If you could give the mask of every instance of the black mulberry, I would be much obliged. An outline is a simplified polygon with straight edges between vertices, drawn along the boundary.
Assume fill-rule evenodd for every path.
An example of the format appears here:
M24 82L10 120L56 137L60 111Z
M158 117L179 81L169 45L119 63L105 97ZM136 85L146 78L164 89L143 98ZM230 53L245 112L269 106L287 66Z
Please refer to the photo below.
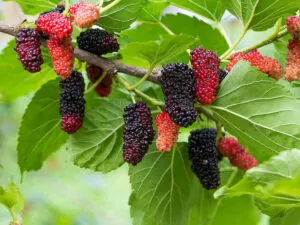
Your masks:
M72 71L74 72L67 78L65 80L61 80L60 85L62 89L60 96L60 113L62 117L62 120L60 124L62 130L70 134L74 133L81 128L83 120L85 107L84 92L84 81L81 73L76 71Z
M113 34L108 34L105 30L99 29L89 29L89 30L82 32L77 38L78 45L80 49L99 55L115 52L119 50L119 45L117 40L114 36Z
M32 73L37 72L41 70L41 65L42 65L44 61L43 60L41 51L40 46L40 37L38 31L31 29L27 28L23 28L17 33L16 42L16 46L14 49L18 54L18 59L22 64L25 70L26 70Z
M100 97L107 97L110 93L112 89L112 76L108 75L103 78L103 80L96 86L95 90ZM87 63L86 71L89 79L93 84L101 77L103 73L103 69L94 65L88 64Z
M136 102L138 103L128 105L124 110L124 116L123 114L125 124L124 128L123 141L124 142L123 147L123 157L125 161L133 165L135 165L140 162L146 153L150 144L151 144L155 136L155 132L152 126L152 121L151 114L150 110L144 102Z
M165 98L165 111L169 114L171 118L177 125L181 126L186 127L192 124L196 119L197 113L194 107L193 101L195 98L195 82L193 73L191 69L186 65L182 63L172 63L163 67L161 80L162 88Z
M214 128L207 128L205 129L192 131L189 137L189 157L192 163L192 171L196 174L204 188L208 190L217 188L220 184L220 174L218 166L218 151L216 145L216 140L217 130Z
M226 70L220 69L219 76L218 74L219 78L219 84L223 81L228 74L228 72Z

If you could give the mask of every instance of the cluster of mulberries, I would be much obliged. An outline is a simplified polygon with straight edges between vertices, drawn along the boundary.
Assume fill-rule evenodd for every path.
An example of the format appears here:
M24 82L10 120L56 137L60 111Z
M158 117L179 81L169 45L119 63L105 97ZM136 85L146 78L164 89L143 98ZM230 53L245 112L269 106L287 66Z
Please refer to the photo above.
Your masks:
M246 152L244 148L240 145L238 141L231 137L229 137L221 140L218 147L223 156L228 157L229 160L232 165L237 167L240 169L245 171L250 169L258 165L258 164L257 160Z
M47 35L51 38L62 40L62 39L70 37L70 36L72 32L72 25L70 21L60 13L58 12L49 12L51 13L41 14L39 17L36 22L37 28L37 30L42 32Z
M150 144L151 144L153 140L155 135L154 129L153 131L151 114L150 110L144 102L136 102L138 103L128 105L124 110L124 116L123 114L125 124L124 128L123 141L123 157L125 161L133 165L135 165L140 162L146 153Z
M157 149L163 152L168 151L170 151L174 143L177 141L179 129L180 127L173 122L171 118L167 112L162 112L156 116L155 123L157 127L158 136L156 141L156 145Z
M74 21L77 26L81 28L86 28L90 27L96 23L100 16L99 14L99 10L97 6L95 4L86 2L80 2L75 4L69 9L70 19Z
M16 46L14 49L18 54L18 58L26 70L33 73L41 70L41 65L43 64L43 60L41 51L40 46L40 38L39 33L35 30L26 28L22 28L17 34L16 41Z
M69 37L62 40L59 40L54 38L50 38L47 43L47 46L52 59L53 66L56 73L64 79L65 79L72 74L73 66L75 57L74 56L74 47L72 43L72 39L73 38Z
M220 60L213 51L206 50L202 47L198 47L191 52L191 57L190 57L196 81L196 96L198 101L202 104L211 104L215 100L216 96L216 91L219 85L219 77L220 69L219 71Z
M291 34L296 38L300 39L300 16L291 16L289 17L288 17L286 21L287 29L289 32Z
M80 33L80 36L77 37L78 47L83 50L99 55L103 55L103 54L115 52L119 50L119 45L117 40L114 36L113 34L109 34L104 30L100 29L96 28L98 29L90 29L84 32Z
M217 130L214 128L207 128L205 129L192 131L189 137L189 158L192 163L192 171L196 174L204 188L208 189L213 189L217 188L220 184L220 174L218 166L218 152L216 144L216 140Z
M103 80L96 86L95 90L97 94L101 97L107 97L110 93L112 89L112 76L108 75L103 78ZM103 69L94 65L88 64L87 63L86 69L87 75L89 79L93 84L101 77L103 73Z
M177 125L181 126L186 127L192 124L196 119L197 113L194 107L193 101L195 97L195 82L192 70L186 65L182 63L172 63L163 67L161 79L161 84L162 88L165 98L165 111L169 114L171 118Z
M293 35L293 38L289 40L288 47L287 63L285 71L285 77L288 81L292 81L297 80L300 76L300 17L298 16L290 16L292 17L288 17L286 22L288 31Z
M268 74L268 76L276 80L278 80L282 77L283 73L283 69L280 63L275 59L269 57L265 57L260 54L258 50L255 49L247 53L243 53L239 52L234 54L230 56L230 62L227 66L227 70L230 71L235 65L235 64L241 60L247 61L248 62L253 66L257 67L261 72Z
M74 133L81 128L83 120L84 114L85 105L84 94L84 80L81 73L73 70L72 75L65 79L66 80L61 80L60 85L62 89L60 96L60 112L62 119L60 124L62 130L70 134Z

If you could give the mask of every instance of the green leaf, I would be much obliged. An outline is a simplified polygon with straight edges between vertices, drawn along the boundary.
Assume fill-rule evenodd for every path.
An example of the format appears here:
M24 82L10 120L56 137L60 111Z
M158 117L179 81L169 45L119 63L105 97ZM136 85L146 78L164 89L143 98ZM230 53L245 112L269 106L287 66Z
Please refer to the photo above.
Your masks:
M217 119L219 119L229 133L237 137L241 144L249 148L249 152L258 160L263 161L280 152L286 150L296 147L300 147L300 117L298 116L300 112L300 104L292 93L284 86L272 79L267 77L267 75L258 71L255 67L251 67L249 63L241 61L232 70L222 83L215 102L211 107Z
M131 185L136 199L142 206L144 211L149 218L153 218L156 225L180 225L185 224L188 214L188 201L186 199L190 192L191 177L192 175L189 166L187 152L187 144L178 143L176 147L169 153L161 153L152 145L141 163L134 167L131 165L129 172Z
M2 204L9 209L14 210L12 211L18 212L22 211L24 207L24 200L20 192L18 187L13 183L11 181L11 184L10 182L5 190L1 187L0 188L1 189L0 194L0 203Z
M120 0L118 4L103 13L101 13L100 11L101 17L97 23L97 25L98 25L106 30L113 32L118 32L125 29L129 28L129 27L137 18L143 6L146 2L146 0ZM113 0L112 0L107 2L112 4Z
M273 26L278 19L282 17L284 18L290 15L295 14L300 7L300 1L296 0L279 0L275 1L271 0L241 0L237 2L236 0L223 0L225 7L233 14L243 22L244 26L246 26L250 29L261 31L265 30Z
M223 5L222 0L173 0L169 0L169 2L173 5L187 10L196 13L205 18L212 21L218 22L221 18L225 10Z
M13 1L18 3L21 7L25 14L32 15L34 15L39 14L47 10L54 8L56 8L57 4L61 1L59 0L37 0L39 1L33 0L13 0ZM3 0L6 1L12 1L10 0Z
M268 161L246 172L246 174L242 180L230 188L219 190L216 196L224 196L228 197L240 195L251 195L256 197L256 203L263 212L269 215L275 215L290 208L300 207L300 192L298 188L300 183L299 159L300 155L300 150L290 150L279 153L281 154L272 158Z
M147 4L143 7L141 12L139 16L139 20L150 21L156 21L161 19L162 13L163 11L169 4L167 0L156 1L154 0L149 0Z
M126 101L114 100L108 101L99 99L95 107L91 108L86 114L84 121L83 127L69 139L67 147L74 157L74 164L80 167L91 169L95 171L108 172L117 168L124 163L122 156L122 137L124 121L123 120L123 113L124 107L130 102Z
M168 35L163 37L160 41L153 41L133 43L129 45L124 49L119 52L123 55L129 54L133 56L134 55L136 60L149 62L148 63L153 66L160 64L169 62L173 60L177 56L186 51L189 46L195 42L195 40L193 37L186 35L182 35L176 36Z
M214 51L217 55L219 52L219 55L228 49L228 46L226 41L220 32L216 29L195 17L191 17L184 14L179 13L175 15L168 14L162 18L162 23L166 25L173 33L178 34L185 34L190 35L197 38L197 42L191 47L195 48L200 45L207 49Z
M46 65L42 65L42 71L34 74L30 73L23 69L22 63L17 60L17 53L13 49L15 45L15 41L11 41L6 48L5 48L0 56L0 68L1 72L0 81L0 102L10 102L14 100L18 97L29 94L30 92L35 91L41 87L46 82L57 77L52 68L51 68Z
M283 215L281 215L271 218L270 223L270 225L300 225L299 214L300 216L300 208L292 208L294 209L287 210L287 212Z
M54 152L60 149L61 146L66 142L68 135L60 130L60 123L61 117L59 113L59 95L60 91L59 84L59 79L47 83L37 92L28 106L22 120L21 126L19 131L18 150L18 161L21 172L40 169L44 160L45 160Z

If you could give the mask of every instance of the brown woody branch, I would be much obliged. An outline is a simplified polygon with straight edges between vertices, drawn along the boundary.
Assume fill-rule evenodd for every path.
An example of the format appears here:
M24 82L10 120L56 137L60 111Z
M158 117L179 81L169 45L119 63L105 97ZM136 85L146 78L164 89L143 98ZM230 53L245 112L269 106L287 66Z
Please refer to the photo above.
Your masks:
M110 60L103 57L99 56L96 55L83 50L76 48L74 51L74 53L77 58L81 60L100 67L107 71L110 74L114 74L118 72L124 73L130 75L138 77L142 77L147 73L147 69L137 67L128 65L114 60ZM0 23L0 32L14 36L17 34L19 27L18 25L9 25L5 23L1 22ZM161 71L160 70L155 68L152 73L149 77L148 80L154 83L160 84L159 83L159 79L161 75ZM46 40L43 40L42 43L45 47L46 45Z

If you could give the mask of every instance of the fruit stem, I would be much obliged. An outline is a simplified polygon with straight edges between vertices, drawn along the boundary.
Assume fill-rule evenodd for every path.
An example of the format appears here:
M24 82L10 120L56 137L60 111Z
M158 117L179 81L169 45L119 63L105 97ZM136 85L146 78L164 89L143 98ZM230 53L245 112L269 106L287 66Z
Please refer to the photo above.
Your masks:
M136 101L132 92L133 91L128 91L131 97L133 103L134 103L135 105Z
M104 71L100 77L98 79L89 89L85 91L85 95L86 95L92 92L101 82L105 77L107 75L107 71Z
M66 0L64 1L65 3L65 9L63 13L64 16L68 16L68 13L70 5L70 0Z
M153 70L154 66L150 66L147 72L141 80L140 80L135 84L128 88L130 89L127 90L131 91L135 89L148 79L148 78L151 74Z
M210 109L208 109L202 105L198 104L196 104L195 107L197 109L201 112L199 113L203 113L206 117L211 119L217 123L218 123L218 121L215 117Z
M101 9L100 10L102 14L104 13L115 6L116 5L122 1L120 0L116 0L114 1L108 5L104 7Z
M152 103L153 105L160 106L164 106L164 103L151 97L136 89L130 90L129 89L130 87L128 83L120 77L118 75L117 79L128 91L132 91L137 95Z
M11 208L8 208L8 209L13 221L11 222L15 223L17 221L15 216Z
M236 171L236 168L232 167L226 167L224 168L220 168L220 172L231 172Z
M216 140L216 146L218 146L220 141L222 137L222 124L218 122L216 122L217 133Z
M22 29L23 28L36 29L36 24L32 22L29 22L25 21L25 22L21 24L19 28Z

